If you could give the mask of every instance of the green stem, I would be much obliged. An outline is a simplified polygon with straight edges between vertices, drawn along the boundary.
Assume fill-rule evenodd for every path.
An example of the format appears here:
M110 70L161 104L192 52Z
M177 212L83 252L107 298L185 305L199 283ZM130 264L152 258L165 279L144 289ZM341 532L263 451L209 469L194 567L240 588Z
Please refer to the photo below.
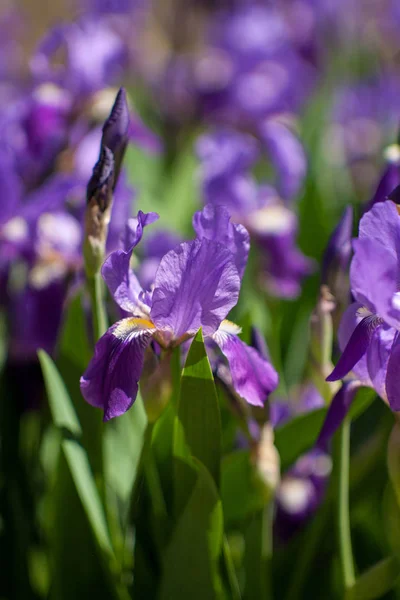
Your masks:
M337 435L337 443L335 459L337 463L337 496L338 504L337 509L339 540L339 554L343 585L346 590L350 589L355 583L355 578L351 539L349 508L349 482L350 460L350 432L351 422L348 416L343 422Z
M94 337L96 341L105 333L108 327L107 324L107 318L104 303L104 286L100 271L96 272L95 274L87 277L87 284L90 295L92 308L93 326Z

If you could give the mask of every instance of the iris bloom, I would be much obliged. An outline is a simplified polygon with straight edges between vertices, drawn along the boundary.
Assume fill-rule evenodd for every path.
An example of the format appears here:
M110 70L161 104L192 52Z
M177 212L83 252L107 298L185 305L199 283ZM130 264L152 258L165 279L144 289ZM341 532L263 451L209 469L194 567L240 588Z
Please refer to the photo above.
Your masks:
M94 356L81 380L81 391L87 402L104 410L104 421L122 414L128 410L136 398L146 349L153 340L163 349L172 348L193 337L200 328L208 342L219 347L229 364L235 391L251 404L262 406L270 393L277 387L278 376L272 365L254 349L243 343L238 336L241 328L224 319L238 300L240 286L249 251L249 234L243 226L230 223L230 217L225 208L208 205L195 215L193 221L196 237L193 241L181 243L161 259L151 291L142 289L136 276L129 267L133 250L142 237L144 227L159 218L155 213L144 214L139 212L137 218L129 221L126 232L125 249L113 252L103 264L102 275L113 297L122 310L131 315L114 324L97 343Z
M352 293L355 300L344 313L339 330L339 342L343 352L334 370L327 381L334 381L343 378L352 370L362 384L373 387L382 398L388 401L392 409L396 411L400 410L400 372L398 367L400 359L400 288L399 284L400 250L400 215L396 206L392 201L388 200L377 204L361 218L358 239L354 241L354 254L350 270L350 280Z
M197 145L197 152L201 162L201 182L204 199L209 203L226 205L235 221L242 223L249 231L255 241L261 249L262 267L262 280L271 295L294 299L300 292L302 279L313 271L313 263L296 248L297 218L287 205L301 187L305 172L305 159L304 152L298 140L287 127L280 123L271 120L263 124L262 132L263 142L262 147L252 136L229 129L222 129L200 136ZM267 150L277 174L277 187L281 194L271 186L266 184L260 185L251 172L263 147Z

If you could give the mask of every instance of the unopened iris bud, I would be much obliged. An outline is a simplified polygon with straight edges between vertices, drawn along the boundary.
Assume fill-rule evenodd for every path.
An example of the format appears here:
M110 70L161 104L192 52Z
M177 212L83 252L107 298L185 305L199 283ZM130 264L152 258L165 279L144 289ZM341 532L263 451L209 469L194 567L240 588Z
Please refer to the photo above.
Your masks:
M115 188L128 142L130 121L128 105L124 88L120 88L109 116L105 122L102 130L103 132L101 143L101 148L108 148L112 153L114 160L114 176L113 189Z
M114 159L111 150L106 147L102 147L99 160L95 166L87 187L87 206L85 218L85 264L88 275L92 275L99 270L104 259L105 247L111 211L114 179Z

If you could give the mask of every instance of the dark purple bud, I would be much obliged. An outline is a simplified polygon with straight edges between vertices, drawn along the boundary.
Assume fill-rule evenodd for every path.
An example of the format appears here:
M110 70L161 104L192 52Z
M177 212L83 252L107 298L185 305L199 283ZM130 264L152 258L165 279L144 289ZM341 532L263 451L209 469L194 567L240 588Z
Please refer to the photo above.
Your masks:
M128 142L130 121L129 110L126 98L126 93L124 88L120 88L109 116L105 122L102 130L103 132L101 143L101 149L105 147L111 151L114 159L114 175L113 190L117 182L122 162Z
M352 249L351 244L353 220L353 214L352 207L348 206L345 210L338 224L331 235L326 249L324 255L323 260L321 277L322 283L328 285L335 296L335 285L333 282L337 277L339 270L343 273L346 271L350 260Z
M112 151L104 145L101 150L100 157L93 170L93 172L87 187L87 201L89 204L93 197L103 213L111 204L112 200L112 193L114 181L114 159Z

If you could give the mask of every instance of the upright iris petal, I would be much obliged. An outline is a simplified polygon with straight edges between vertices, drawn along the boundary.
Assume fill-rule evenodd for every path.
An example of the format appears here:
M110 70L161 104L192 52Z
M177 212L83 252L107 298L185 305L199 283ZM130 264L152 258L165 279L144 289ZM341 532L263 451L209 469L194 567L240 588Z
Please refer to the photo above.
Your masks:
M205 239L197 240L183 244L166 254L160 263L156 276L152 302L151 317L157 328L171 332L176 339L187 333L195 333L201 326L205 335L213 333L232 307L237 303L240 287L240 279L232 253L221 244Z
M144 213L140 211L135 219L130 219L126 228L124 248L111 253L104 263L102 269L102 275L115 301L123 310L136 314L139 304L139 296L142 290L136 276L130 268L130 262L133 250L140 241L142 237L144 228L158 219L157 213Z
M246 266L250 247L250 240L248 232L243 225L230 223L230 215L228 211L225 207L221 206L206 205L204 209L196 213L193 218L193 227L198 237L220 242L226 246L232 253L235 257L235 263L239 273L242 278Z

